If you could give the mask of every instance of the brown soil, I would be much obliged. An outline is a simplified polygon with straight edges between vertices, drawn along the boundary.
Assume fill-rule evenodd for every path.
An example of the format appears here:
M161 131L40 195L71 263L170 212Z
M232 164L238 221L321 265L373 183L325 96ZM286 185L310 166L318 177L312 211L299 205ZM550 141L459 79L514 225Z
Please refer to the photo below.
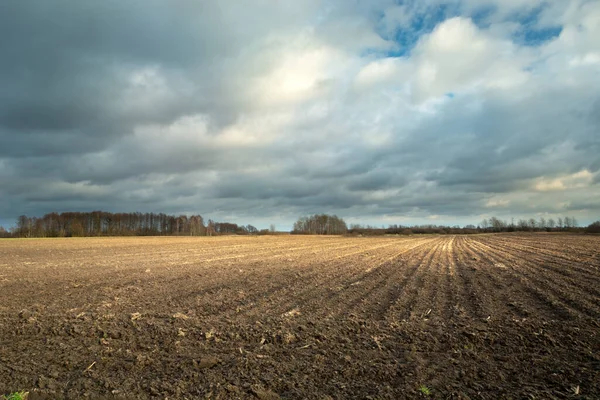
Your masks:
M30 391L30 399L136 398L381 399L425 398L440 399L600 399L600 237L545 234L508 234L504 235L362 238L316 237L117 238L0 240L0 395L23 389ZM429 396L420 391L423 385L429 389Z

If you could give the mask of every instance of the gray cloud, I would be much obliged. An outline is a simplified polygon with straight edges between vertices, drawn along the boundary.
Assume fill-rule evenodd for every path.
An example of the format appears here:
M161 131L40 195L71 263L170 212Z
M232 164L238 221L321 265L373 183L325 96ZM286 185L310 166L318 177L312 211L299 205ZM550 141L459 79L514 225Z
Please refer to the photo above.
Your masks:
M581 1L569 8L558 0L525 7L512 2L436 1L426 7L420 2L407 2L403 7L384 0L361 4L313 1L292 3L180 1L175 5L157 1L84 3L72 1L6 3L0 7L0 169L0 221L10 221L20 214L40 215L50 211L103 209L113 211L200 212L211 218L289 227L296 216L325 211L369 223L474 223L486 216L514 217L573 213L581 223L598 219L595 199L600 195L600 82L598 78L600 34L591 17L600 15L599 4ZM560 34L524 42L527 30L541 32L544 27L561 27ZM432 13L439 4L446 4L445 12ZM538 9L536 20L526 17Z

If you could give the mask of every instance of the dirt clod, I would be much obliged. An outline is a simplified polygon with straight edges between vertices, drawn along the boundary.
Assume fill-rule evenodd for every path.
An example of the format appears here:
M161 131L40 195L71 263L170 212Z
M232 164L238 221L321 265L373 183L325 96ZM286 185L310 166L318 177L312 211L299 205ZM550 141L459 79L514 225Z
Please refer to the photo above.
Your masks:
M259 385L253 385L251 388L252 393L259 399L262 400L279 400L281 397L273 391L266 389Z
M203 369L211 368L218 364L219 363L219 359L215 357L209 356L199 359L201 360L194 361L194 364L196 368Z

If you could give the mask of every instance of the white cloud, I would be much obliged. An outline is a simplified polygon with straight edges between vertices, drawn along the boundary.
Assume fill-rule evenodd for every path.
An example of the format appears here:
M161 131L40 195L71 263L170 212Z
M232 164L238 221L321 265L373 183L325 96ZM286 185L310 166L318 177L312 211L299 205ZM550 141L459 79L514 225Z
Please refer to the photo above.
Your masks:
M382 59L374 60L363 67L358 73L355 79L354 85L359 90L373 90L373 86L379 84L384 84L388 85L394 82L401 83L403 79L408 79L408 73L405 61L399 58L384 58Z
M594 176L589 170L583 170L576 173L555 178L538 178L534 184L534 189L541 192L556 191L563 191L571 189L588 187L592 184Z
M493 198L486 201L485 206L487 208L504 208L509 206L510 204L510 200L506 199L498 198Z
M437 26L432 33L422 38L414 52L414 60L416 71L416 78L414 82L414 96L417 101L423 101L430 97L441 96L450 92L459 92L472 89L474 87L509 89L519 86L526 82L529 75L523 71L527 58L520 54L513 43L506 40L499 39L479 29L469 18L456 17L445 21Z
M572 67L589 66L600 65L600 52L589 52L582 56L576 56L571 59L569 63Z
M291 106L314 99L314 98L328 95L339 76L340 73L352 63L352 59L343 52L320 41L310 32L306 32L297 37L289 38L284 45L279 45L270 50L270 56L274 58L273 66L256 78L249 88L250 97L266 108L270 107Z

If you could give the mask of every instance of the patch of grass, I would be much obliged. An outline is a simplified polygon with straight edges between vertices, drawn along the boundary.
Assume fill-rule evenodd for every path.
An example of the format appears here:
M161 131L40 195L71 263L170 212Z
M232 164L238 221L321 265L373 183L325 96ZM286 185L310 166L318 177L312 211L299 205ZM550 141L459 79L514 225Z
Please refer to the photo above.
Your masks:
M26 400L28 396L29 393L25 391L20 391L22 392L17 392L7 395L0 395L0 400Z
M420 393L426 396L429 396L431 393L431 389L424 385L421 385L419 388Z

